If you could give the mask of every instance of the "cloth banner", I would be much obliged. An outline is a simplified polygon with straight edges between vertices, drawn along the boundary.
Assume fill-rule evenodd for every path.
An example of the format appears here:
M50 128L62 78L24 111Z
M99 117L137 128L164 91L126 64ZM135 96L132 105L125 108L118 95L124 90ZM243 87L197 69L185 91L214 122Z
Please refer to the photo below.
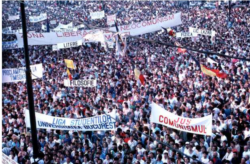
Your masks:
M30 16L29 19L31 23L34 23L42 21L47 19L47 13L44 13L40 14L40 16Z
M16 162L12 159L6 155L2 152L2 164L19 164Z
M181 131L183 131L191 133L210 136L212 133L212 115L200 118L187 118L176 115L170 112L169 112L158 105L154 103L152 103L151 106L151 114L150 121L156 123Z
M55 28L63 28L64 29L73 28L73 22L70 23L66 25L59 23L59 25Z
M50 24L56 24L56 20L52 20L51 19Z
M74 80L64 79L64 86L67 87L96 87L97 85L97 81L94 79L84 79Z
M35 112L36 120L36 125L38 129L47 129L66 130L72 130L91 131L98 131L115 130L115 119L114 121L115 116L115 112L108 114L97 115L97 116L86 118L76 119L60 117L55 117L39 113ZM30 125L30 121L29 110L25 110L25 117L26 127L31 127Z
M101 12L94 12L90 13L91 19L102 19L105 15L104 11L99 11Z
M95 32L88 34L84 37L86 43L87 42L99 42L104 43L105 41L105 37L103 31L95 31Z
M189 32L194 34L198 34L208 36L210 36L214 37L216 33L215 31L206 30L204 29L200 29L189 27Z
M8 20L11 21L18 20L20 18L19 15L11 16L9 14L9 16Z
M154 19L148 21L144 21L130 24L131 25L118 26L120 34L125 33L132 36L141 35L148 33L154 32L162 29L163 26L164 28L173 27L182 24L181 17L181 13L175 13L177 14L173 14L167 15L163 17L158 17ZM62 42L75 42L75 41L83 39L83 37L90 33L97 31L103 30L105 32L105 29L99 29L97 30L83 30L75 32L60 32L40 33L30 32L27 34L28 38L28 41L29 45L54 45ZM18 42L18 47L21 48L23 47L23 41L22 34L18 33L16 33L17 38ZM110 40L111 37L112 39L114 34L111 33L111 32L104 33L106 40ZM107 30L111 31L116 32L116 28L114 27L109 27L111 28L107 28Z
M2 83L6 83L22 81L26 81L26 71L25 73L26 68L25 67L22 67L18 68L14 68L6 69L2 69ZM31 65L30 68L32 72L32 79L42 78L43 76L43 69L42 64L37 64L35 65Z
M58 51L59 50L57 46L58 45L52 45L52 51Z
M63 49L68 48L81 46L82 44L82 40L79 40L75 42L58 43L57 46L58 49Z
M199 36L198 35L197 33L183 32L178 32L180 33L176 33L176 37L179 38L193 37Z
M15 40L14 41L2 42L2 46L3 50L12 49L17 49L18 47L18 42L19 41Z
M108 16L107 17L107 25L111 25L115 24L116 16L116 14Z

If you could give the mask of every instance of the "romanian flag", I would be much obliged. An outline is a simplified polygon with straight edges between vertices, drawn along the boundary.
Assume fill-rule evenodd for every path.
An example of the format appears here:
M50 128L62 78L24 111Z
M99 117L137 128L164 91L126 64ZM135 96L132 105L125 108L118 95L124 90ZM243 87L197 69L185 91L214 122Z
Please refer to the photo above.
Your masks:
M75 69L74 63L73 60L65 59L64 60L67 67L68 68Z
M200 67L201 67L201 71L205 74L212 77L216 76L217 77L222 78L226 78L227 76L227 74L225 73L221 73L219 70L213 69L208 68L201 64Z
M71 74L69 70L70 69L67 69L67 73L70 80L72 80L73 79Z
M145 85L145 79L143 75L141 73L136 67L134 70L135 75L135 79L138 80L140 80L141 84L144 85Z

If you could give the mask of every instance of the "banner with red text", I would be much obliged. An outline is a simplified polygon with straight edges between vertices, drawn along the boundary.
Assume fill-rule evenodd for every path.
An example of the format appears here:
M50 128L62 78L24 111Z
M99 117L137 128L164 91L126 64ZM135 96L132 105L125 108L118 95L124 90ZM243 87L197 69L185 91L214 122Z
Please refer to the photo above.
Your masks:
M191 133L210 136L212 133L212 115L200 118L187 118L176 115L170 112L169 112L158 105L154 103L152 103L151 106L151 114L150 121L154 123L156 123L181 131L183 131Z
M17 164L17 162L16 162L8 156L3 153L2 154L2 164Z
M113 36L112 37L113 34L109 32L111 31L115 33L116 33L116 31L115 27L109 27L111 28L102 29L90 30L86 30L67 32L60 32L40 33L30 32L27 34L28 38L28 41L29 45L53 45L64 42L74 42L76 41L84 38L84 36L95 31L102 30L109 34L105 34L106 40L110 40ZM128 25L119 26L119 33L125 33L129 35L135 36L157 31L162 29L162 27L166 28L176 26L182 24L181 17L181 13L175 13L177 14L172 14L146 21L135 23ZM21 48L23 47L23 43L22 34L20 33L16 33L17 38L18 42L18 47Z

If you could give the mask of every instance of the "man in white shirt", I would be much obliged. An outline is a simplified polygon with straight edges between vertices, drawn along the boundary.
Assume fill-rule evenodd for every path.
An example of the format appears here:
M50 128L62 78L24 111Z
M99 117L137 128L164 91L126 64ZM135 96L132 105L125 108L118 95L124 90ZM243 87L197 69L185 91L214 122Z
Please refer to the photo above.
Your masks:
M231 161L233 157L233 154L232 149L230 146L227 150L227 152L223 158L222 157L222 161L229 160L227 161Z
M242 156L244 159L246 156L250 156L250 152L248 148L248 146L244 146L244 150Z
M137 150L138 154L143 155L143 154L146 150L143 148L141 143L138 143Z
M130 139L128 142L129 147L130 145L131 150L134 150L137 144L137 141L135 140L134 139L132 135L131 134Z
M208 153L207 152L203 152L203 157L202 155L201 162L204 162L202 163L207 164L209 162Z

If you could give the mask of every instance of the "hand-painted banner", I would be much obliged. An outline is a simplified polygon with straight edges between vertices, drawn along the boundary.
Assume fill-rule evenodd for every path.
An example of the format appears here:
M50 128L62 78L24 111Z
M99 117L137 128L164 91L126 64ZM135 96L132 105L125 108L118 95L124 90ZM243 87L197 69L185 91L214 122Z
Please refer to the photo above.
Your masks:
M42 21L47 19L47 14L46 13L42 13L42 14L39 15L41 16L30 16L29 19L31 23L34 23Z
M99 11L101 12L94 12L90 13L91 19L102 19L105 15L104 11Z
M17 49L18 47L18 42L19 41L15 40L14 41L2 42L2 46L3 50L10 49Z
M9 14L9 16L8 20L11 21L17 20L21 17L19 15L11 16Z
M211 37L215 36L216 32L214 31L207 30L203 29L200 29L189 27L189 32L194 34L198 34L208 36L213 36Z
M2 164L19 164L16 162L12 159L3 153L2 154Z
M74 47L78 47L78 46L82 45L82 40L79 40L75 42L60 43L57 44L57 48L60 49L62 49Z
M103 31L99 30L101 31L96 31L92 33L87 34L84 38L84 41L87 42L99 42L104 43L105 41L105 37Z
M6 69L2 69L2 83L6 83L22 81L26 81L26 71L25 73L26 68L25 67L22 67L18 68L14 68ZM42 64L35 64L37 65L32 65L30 66L32 74L32 79L42 78L43 76L43 69Z
M158 105L154 103L152 103L151 106L151 114L150 121L156 123L181 131L183 131L191 133L205 135L209 135L209 137L212 133L212 115L200 118L187 118L176 115L170 112L169 112Z
M115 119L115 113L106 114L98 115L93 117L77 119L68 118L60 117L55 117L39 113L35 112L36 120L36 125L38 129L48 129L67 130L71 130L90 131L98 131L115 130L115 122L114 117ZM29 111L25 109L25 117L26 127L31 127L30 124L30 120Z
M107 17L107 25L111 25L115 24L116 16L116 14L108 16Z
M110 38L112 38L114 34L108 31L116 32L116 31L115 27L109 27L111 28L92 30L83 30L75 32L60 32L40 33L36 33L30 32L27 34L28 38L28 41L29 45L54 45L62 42L74 42L78 40L82 40L84 36L95 31L104 30L102 31L109 30L106 32L108 33L104 33L106 40L110 40ZM129 35L135 36L157 31L162 29L162 27L166 28L176 26L182 24L181 17L181 13L177 13L175 14L167 15L163 17L161 17L147 21L137 22L139 23L133 23L129 25L119 26L119 31L122 35L122 33L126 33ZM19 48L23 47L23 43L22 34L18 33L16 33Z
M97 85L97 81L94 79L85 79L73 80L65 79L64 82L64 86L69 87L96 87Z
M176 33L176 37L179 38L193 37L199 36L198 35L197 33L183 32L178 32L180 33Z

